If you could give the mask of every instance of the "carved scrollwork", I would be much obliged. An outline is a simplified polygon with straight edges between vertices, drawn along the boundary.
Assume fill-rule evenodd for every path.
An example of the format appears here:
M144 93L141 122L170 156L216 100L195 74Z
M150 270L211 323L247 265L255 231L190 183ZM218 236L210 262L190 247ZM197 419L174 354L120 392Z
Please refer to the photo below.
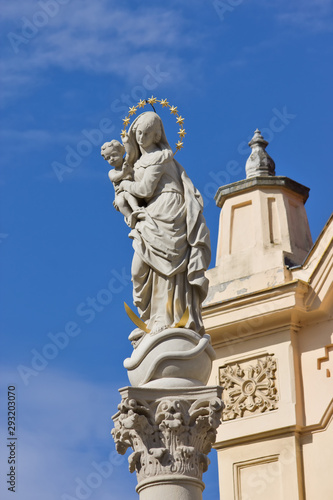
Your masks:
M267 355L254 360L228 364L220 368L220 382L224 389L224 396L223 400L225 405L222 418L224 421L242 417L247 414L256 413L262 413L266 411L277 409L278 397L275 382L276 377L275 373L277 369L276 361L271 355Z
M210 451L216 436L216 430L219 424L223 405L220 398L191 400L191 399L167 397L154 402L124 398L118 407L119 411L113 418L115 427L112 431L117 451L123 455L130 446L134 450L129 459L129 468L131 472L137 471L138 481L154 476L166 474L179 474L200 479L208 467L209 461L207 455Z

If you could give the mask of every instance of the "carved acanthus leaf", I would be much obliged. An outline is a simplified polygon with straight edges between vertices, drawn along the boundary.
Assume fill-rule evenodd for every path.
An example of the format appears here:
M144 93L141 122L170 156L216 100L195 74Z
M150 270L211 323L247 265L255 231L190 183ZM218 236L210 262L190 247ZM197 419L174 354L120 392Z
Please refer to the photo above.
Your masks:
M209 460L206 455L210 452L216 436L216 430L220 423L222 407L222 401L218 397L210 399L197 399L163 398L156 402L149 402L125 398L118 407L119 411L113 418L115 425L112 434L115 441L117 450L124 454L128 447L132 447L133 451L129 458L129 467L131 472L136 470L139 481L152 476L174 473L180 474L201 479L202 475L208 468Z

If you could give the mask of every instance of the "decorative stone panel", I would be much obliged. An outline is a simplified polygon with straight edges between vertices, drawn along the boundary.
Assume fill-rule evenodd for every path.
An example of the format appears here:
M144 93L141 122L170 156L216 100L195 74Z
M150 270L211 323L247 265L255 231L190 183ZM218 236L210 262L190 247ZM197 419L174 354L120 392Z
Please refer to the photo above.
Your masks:
M220 368L219 376L221 385L224 389L223 394L223 401L225 406L222 415L222 420L226 421L231 420L252 414L261 413L268 411L277 409L278 405L278 395L275 382L277 378L275 374L277 369L276 359L271 355L267 354L258 358L236 362L228 363Z

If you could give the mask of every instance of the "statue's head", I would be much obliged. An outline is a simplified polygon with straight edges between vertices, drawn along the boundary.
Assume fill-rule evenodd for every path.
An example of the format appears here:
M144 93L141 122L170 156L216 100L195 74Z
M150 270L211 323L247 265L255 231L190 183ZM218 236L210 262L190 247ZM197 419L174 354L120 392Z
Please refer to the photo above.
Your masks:
M156 113L152 112L146 112L138 117L138 119L134 125L133 130L135 133L136 140L139 145L143 147L148 146L152 144L157 144L161 141L162 133L162 122L160 118Z
M134 120L129 129L127 137L128 143L128 149L131 151L133 159L133 166L137 159L141 156L140 145L141 140L139 137L139 130L140 132L140 137L145 132L151 144L156 144L158 149L172 151L166 137L162 121L160 117L157 113L150 111L141 114Z
M101 154L104 158L111 166L120 167L123 162L123 157L125 152L125 148L120 142L116 140L112 140L112 141L104 143L101 148Z

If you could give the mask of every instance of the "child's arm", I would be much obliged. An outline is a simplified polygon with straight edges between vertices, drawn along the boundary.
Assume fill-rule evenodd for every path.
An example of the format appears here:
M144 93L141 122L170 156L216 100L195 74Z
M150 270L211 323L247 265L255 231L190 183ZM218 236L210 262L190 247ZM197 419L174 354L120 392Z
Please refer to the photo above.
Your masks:
M135 156L136 149L132 142L130 140L127 134L122 140L124 148L126 153L125 160L127 163L133 167L134 160Z
M133 178L133 169L131 165L127 162L127 157L125 157L125 161L124 161L122 169L123 175L123 180L132 180Z
M109 171L108 175L110 180L114 183L114 182L118 182L123 179L124 175L124 174L123 170L119 170L113 169Z

